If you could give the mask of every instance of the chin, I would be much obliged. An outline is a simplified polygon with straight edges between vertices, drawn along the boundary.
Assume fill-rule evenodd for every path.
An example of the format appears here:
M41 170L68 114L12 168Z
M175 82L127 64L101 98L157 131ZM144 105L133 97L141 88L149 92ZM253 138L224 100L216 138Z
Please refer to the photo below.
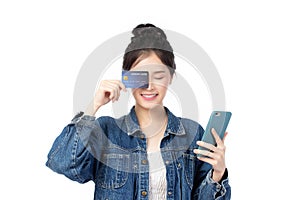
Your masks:
M157 106L161 106L159 107L163 106L162 103L157 103L153 102L149 103L144 103L136 102L136 106L137 106L144 109L150 110L156 108Z

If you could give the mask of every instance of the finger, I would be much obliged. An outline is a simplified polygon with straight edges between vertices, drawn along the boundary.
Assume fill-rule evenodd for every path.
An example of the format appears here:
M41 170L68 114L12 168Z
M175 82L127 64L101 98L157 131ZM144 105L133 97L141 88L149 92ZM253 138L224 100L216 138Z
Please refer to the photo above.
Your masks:
M204 150L194 149L194 153L202 156L197 156L198 159L202 161L206 162L213 165L216 164L217 160L213 157L216 157L213 155L215 154L209 151Z
M118 100L120 95L120 87L117 85L113 85L114 89L115 87L116 95L113 100L114 101Z
M119 80L112 80L112 82L118 85L119 89L125 92L127 92L125 85Z
M197 145L198 145L207 149L211 151L218 151L217 147L209 143L208 143L201 141L197 141Z
M222 140L221 139L218 134L214 128L212 128L211 132L213 136L214 137L217 144L217 146L222 146L223 144Z
M223 158L224 157L223 154L225 154L219 151L217 152L207 151L209 150L194 149L194 151L192 151L196 154L199 154L205 157L208 157L214 160L219 160Z
M119 98L121 94L120 95L121 90L125 92L127 92L127 90L125 86L121 81L117 80L113 80L112 82L111 80L112 85L114 85L116 87L117 93L118 96L114 99L117 100L119 100Z
M216 161L215 160L208 157L197 157L198 159L204 162L211 164L213 166L217 165L216 164Z
M123 90L121 91L127 92L125 85L120 81L119 82L119 87Z
M105 93L109 93L109 95L105 95L106 96L109 98L109 96L110 96L112 91L110 90L112 90L110 86L108 86L106 82L103 81L100 85L97 92L107 94Z
M196 154L200 154L200 155L212 158L213 157L213 153L211 151L198 149L194 149L193 152Z
M114 102L119 99L120 93L120 89L118 84L111 82L107 84L110 86L108 87L112 88L112 89L114 93L114 97L113 95L111 100Z
M109 92L109 97L107 97L111 100L113 100L113 99L116 95L116 91L115 90L112 86L108 85L106 85L104 89L104 91Z

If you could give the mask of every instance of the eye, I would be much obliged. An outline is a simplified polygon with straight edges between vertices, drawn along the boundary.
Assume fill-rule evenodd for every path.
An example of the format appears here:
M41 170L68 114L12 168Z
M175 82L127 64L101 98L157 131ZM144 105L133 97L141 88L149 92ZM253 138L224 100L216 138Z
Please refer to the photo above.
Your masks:
M160 80L164 78L164 76L160 76L162 77L154 77L155 80Z

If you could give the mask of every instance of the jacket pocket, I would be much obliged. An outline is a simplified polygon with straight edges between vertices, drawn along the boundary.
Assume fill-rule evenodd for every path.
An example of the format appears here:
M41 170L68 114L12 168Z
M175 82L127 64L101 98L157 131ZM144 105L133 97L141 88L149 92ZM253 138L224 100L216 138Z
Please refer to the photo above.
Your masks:
M184 168L184 172L186 180L190 188L191 190L193 186L195 166L195 162L196 156L191 154L185 153L183 154Z
M98 174L97 185L105 189L114 189L122 187L126 182L128 178L129 160L129 155L125 154L116 154L113 153L109 154L103 154L102 161Z

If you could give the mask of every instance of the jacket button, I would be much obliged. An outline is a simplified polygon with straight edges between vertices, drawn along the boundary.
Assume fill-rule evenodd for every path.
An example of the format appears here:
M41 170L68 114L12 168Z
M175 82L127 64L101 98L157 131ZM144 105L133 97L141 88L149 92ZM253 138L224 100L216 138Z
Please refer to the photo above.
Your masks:
M172 192L170 191L169 190L168 195L172 195Z
M147 191L143 191L141 192L142 196L146 196L147 195Z
M147 160L142 160L142 164L145 164L143 165L147 164Z

